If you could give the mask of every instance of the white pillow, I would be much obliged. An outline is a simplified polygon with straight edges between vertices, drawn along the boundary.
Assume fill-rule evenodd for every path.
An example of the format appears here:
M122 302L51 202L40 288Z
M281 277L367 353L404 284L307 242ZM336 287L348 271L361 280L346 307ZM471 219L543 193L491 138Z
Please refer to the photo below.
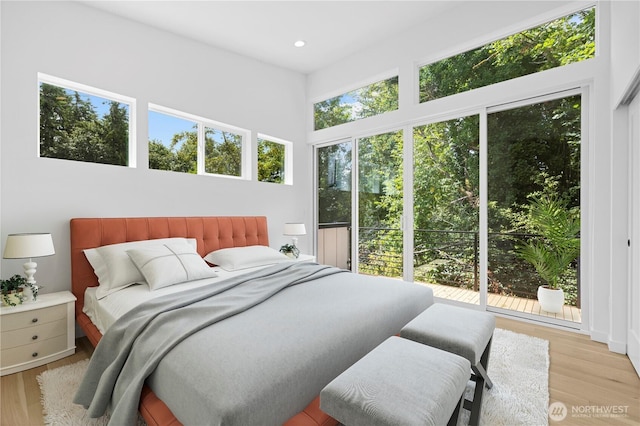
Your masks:
M145 278L150 290L155 290L175 284L217 276L212 268L208 266L193 247L186 242L173 242L146 248L126 250L129 256Z
M231 271L253 267L269 265L292 260L290 258L276 250L267 246L258 245L250 246L222 249L211 252L204 257L204 260L212 264L217 265L226 270Z
M92 266L98 279L99 285L96 291L96 298L101 299L112 293L136 283L145 283L144 277L126 253L127 250L158 245L163 243L180 241L187 242L195 248L197 244L196 239L176 238L166 238L162 239L146 240L115 244L84 250L85 255Z

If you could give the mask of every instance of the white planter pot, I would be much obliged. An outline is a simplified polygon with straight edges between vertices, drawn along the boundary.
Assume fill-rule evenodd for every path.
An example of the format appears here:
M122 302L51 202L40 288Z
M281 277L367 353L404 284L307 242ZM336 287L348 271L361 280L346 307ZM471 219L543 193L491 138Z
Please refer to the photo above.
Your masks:
M553 289L546 286L539 286L537 293L538 300L542 310L552 313L560 313L563 311L564 301L564 293L562 289Z
M22 290L19 291L13 291L8 294L2 294L2 299L1 297L2 302L2 306L15 306L23 303L23 294Z

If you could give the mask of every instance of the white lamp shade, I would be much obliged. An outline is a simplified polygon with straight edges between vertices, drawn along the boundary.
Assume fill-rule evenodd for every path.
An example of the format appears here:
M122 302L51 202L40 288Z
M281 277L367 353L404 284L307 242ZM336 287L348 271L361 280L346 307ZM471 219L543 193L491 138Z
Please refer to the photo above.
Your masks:
M286 235L306 235L306 229L304 224L302 223L287 223L284 225L284 229L283 234Z
M3 258L10 259L15 259L39 257L53 255L55 254L51 233L22 233L20 234L9 234L6 241Z

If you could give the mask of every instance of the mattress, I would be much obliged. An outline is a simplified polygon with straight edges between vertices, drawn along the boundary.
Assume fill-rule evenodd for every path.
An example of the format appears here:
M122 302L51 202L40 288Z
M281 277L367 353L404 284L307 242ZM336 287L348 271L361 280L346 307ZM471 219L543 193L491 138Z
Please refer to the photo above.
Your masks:
M218 276L214 278L210 278L192 281L176 285L165 287L155 291L150 291L146 284L135 284L117 292L111 294L101 299L97 298L97 287L87 287L85 294L83 311L91 320L103 335L110 326L119 318L128 311L146 301L166 295L173 294L216 283L231 277L240 275L264 268L265 266L249 268L235 271L227 271L216 266L214 270Z

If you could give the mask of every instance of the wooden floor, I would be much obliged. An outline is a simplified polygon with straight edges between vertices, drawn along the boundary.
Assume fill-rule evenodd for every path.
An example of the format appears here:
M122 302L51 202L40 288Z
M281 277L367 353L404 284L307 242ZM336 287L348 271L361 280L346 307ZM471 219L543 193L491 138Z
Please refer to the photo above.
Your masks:
M546 339L550 341L550 376L549 383L550 403L561 402L568 408L569 416L561 422L549 422L553 425L640 425L640 379L626 356L609 352L606 345L594 342L584 335L534 324L498 317L497 327ZM40 393L36 378L42 371L73 363L90 356L93 349L86 338L77 339L77 351L75 355L50 364L1 378L0 424L8 426L37 426L43 424L42 411L40 403ZM626 412L623 416L614 418L604 416L603 411L611 410L611 406ZM491 370L489 363L489 375Z
M536 315L568 321L576 323L581 323L581 312L579 308L572 306L565 305L562 313L558 314L550 313L542 310L537 300L524 298L513 296L508 296L489 293L487 299L488 306L491 306ZM431 288L434 292L434 296L450 300L459 301L472 304L479 304L479 293L471 290L450 286L427 283L425 285Z

